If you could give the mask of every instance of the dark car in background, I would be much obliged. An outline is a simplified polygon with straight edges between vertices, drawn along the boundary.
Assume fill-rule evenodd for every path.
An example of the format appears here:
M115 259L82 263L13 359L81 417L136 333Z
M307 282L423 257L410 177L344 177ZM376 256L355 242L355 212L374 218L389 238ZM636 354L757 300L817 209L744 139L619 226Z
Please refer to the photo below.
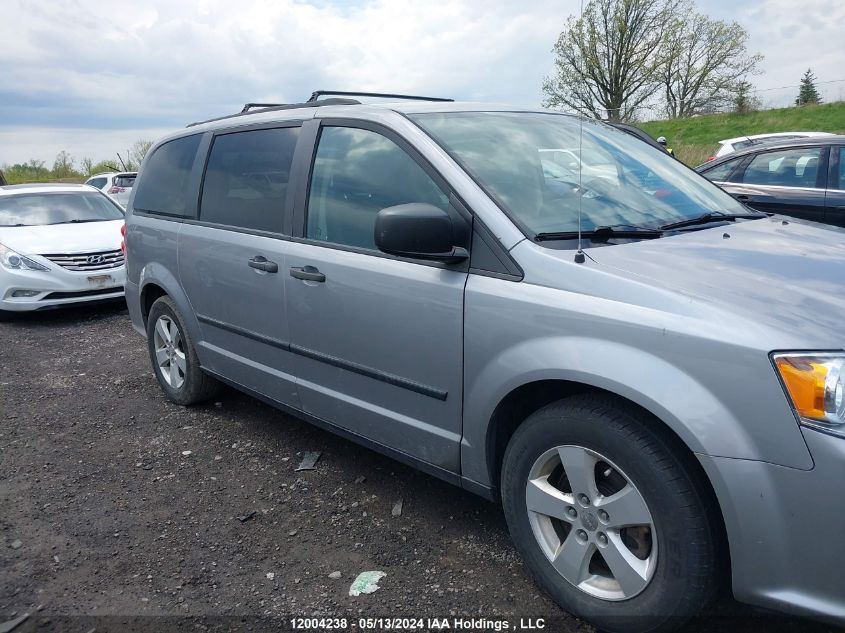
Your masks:
M736 199L755 209L838 226L845 227L845 136L839 135L792 140L760 146L731 154L698 167L697 171L724 189Z

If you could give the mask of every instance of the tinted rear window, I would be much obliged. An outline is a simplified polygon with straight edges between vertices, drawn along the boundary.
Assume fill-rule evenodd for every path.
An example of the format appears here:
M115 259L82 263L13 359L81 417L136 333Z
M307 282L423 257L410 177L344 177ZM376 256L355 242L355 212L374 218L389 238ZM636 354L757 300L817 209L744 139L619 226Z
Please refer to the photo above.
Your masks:
M201 135L192 135L167 142L156 149L143 168L142 179L135 191L134 209L175 216L185 216L189 207L187 198L190 176Z
M281 232L285 200L287 194L289 175L299 131L298 127L258 130L220 135L214 141L207 167L202 192L200 219L207 222L262 231Z
M126 188L132 188L135 182L136 176L123 176L115 177L113 184L115 186Z
M104 195L94 192L82 192L78 193L58 192L54 193L25 194L0 197L0 226L36 226L54 224L119 220L125 218L122 210Z

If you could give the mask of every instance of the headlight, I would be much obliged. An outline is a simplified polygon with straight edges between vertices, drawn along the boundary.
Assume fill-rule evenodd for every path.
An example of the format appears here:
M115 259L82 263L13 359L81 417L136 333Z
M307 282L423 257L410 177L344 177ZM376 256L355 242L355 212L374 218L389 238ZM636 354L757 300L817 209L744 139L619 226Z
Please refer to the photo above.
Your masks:
M801 423L808 426L845 436L845 353L785 353L773 355L773 360L782 380L784 386Z
M20 270L47 271L50 269L43 265L13 251L0 243L0 264L4 267L11 270Z

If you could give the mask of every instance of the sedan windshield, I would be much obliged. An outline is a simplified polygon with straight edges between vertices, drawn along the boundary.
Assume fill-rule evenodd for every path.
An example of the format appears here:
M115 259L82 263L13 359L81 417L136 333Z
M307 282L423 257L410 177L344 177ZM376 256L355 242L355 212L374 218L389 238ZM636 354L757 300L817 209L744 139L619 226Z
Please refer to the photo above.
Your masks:
M575 232L579 229L579 206L581 211L580 228L585 232L601 227L633 227L651 229L717 212L725 216L746 215L750 212L730 196L667 154L628 134L594 120L583 120L583 127L577 117L547 113L474 112L414 114L410 116L464 167L529 236Z
M33 193L0 196L0 226L33 226L70 223L122 220L124 215L121 209L107 197L97 192L79 192Z

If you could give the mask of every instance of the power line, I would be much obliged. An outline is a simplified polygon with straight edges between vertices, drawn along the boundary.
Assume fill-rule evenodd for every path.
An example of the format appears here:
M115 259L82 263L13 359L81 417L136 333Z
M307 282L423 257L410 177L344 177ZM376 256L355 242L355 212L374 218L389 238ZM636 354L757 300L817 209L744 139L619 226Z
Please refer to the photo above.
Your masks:
M795 85L791 85L779 87L763 89L755 89L755 92L765 92L777 90L789 89L800 88L800 83ZM845 78L841 79L825 81L817 81L813 82L817 85L836 83L841 82L845 82Z

